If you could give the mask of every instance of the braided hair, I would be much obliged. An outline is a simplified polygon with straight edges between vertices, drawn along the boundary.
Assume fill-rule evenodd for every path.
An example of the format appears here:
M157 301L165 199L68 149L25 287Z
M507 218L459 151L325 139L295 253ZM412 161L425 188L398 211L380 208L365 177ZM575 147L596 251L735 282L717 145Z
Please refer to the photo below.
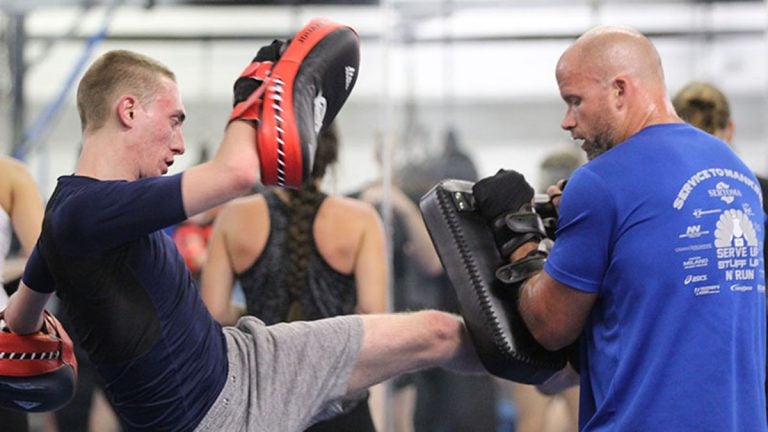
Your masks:
M287 268L286 287L290 293L291 301L286 321L294 321L304 319L303 313L301 309L300 295L306 283L306 276L312 249L312 231L314 215L325 196L318 188L317 184L323 179L329 166L335 163L338 158L338 133L335 125L331 124L328 128L320 133L311 176L309 181L299 189L287 189L289 200L289 221L287 251Z
M692 82L685 86L674 96L672 103L679 116L685 121L698 128L714 135L727 128L731 117L730 107L727 99L723 93L713 85L702 82Z

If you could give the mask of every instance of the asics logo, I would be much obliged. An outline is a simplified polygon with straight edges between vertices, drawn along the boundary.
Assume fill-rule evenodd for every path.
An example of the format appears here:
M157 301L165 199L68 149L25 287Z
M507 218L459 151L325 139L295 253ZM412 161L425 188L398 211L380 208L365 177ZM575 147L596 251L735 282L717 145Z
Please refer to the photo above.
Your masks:
M314 98L314 127L315 133L319 133L323 125L323 121L326 113L327 107L327 100L323 97L322 91Z
M351 83L355 73L355 68L350 66L346 66L345 69L345 91L349 90L349 87Z
M687 275L684 281L684 284L687 285L691 283L704 282L708 280L708 278L706 274L701 274L703 275Z

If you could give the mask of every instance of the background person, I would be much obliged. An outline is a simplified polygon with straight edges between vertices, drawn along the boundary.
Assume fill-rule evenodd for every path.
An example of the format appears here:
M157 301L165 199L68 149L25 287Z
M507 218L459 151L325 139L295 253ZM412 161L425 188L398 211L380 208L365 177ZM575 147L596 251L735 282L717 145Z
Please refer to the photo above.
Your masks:
M339 315L385 313L387 297L387 264L383 226L376 211L368 204L348 198L327 195L319 189L326 172L337 162L339 146L337 129L333 126L321 133L310 182L299 189L276 189L236 200L224 207L214 227L208 258L204 267L201 289L203 299L213 316L223 324L234 324L244 312L231 302L234 280L239 281L245 295L246 313L259 318L268 325L284 322L320 319ZM363 432L375 430L367 400L369 395L365 392L344 401L345 413L312 426L307 431Z
M441 180L449 178L477 180L477 170L471 156L461 147L456 131L447 130L441 148L432 154L419 158L408 158L408 163L400 167L394 176L398 183L391 186L389 195L392 211L393 244L394 306L396 311L435 309L459 314L458 301L433 246L416 203L430 189ZM497 415L498 395L496 379L489 375L473 375L459 374L437 367L400 377L396 382L397 423L404 431L427 432L446 432L472 430L476 432L495 432L498 427ZM382 209L383 187L379 181L363 189L357 196Z
M0 156L0 282L3 282L4 289L0 289L0 310L5 309L10 293L4 287L13 285L4 283L19 279L23 271L24 265L38 238L43 217L43 205L36 182L22 162L5 156ZM24 432L29 428L27 414L0 408L0 424L9 430ZM18 240L20 247L18 253L11 257L8 256L14 234Z

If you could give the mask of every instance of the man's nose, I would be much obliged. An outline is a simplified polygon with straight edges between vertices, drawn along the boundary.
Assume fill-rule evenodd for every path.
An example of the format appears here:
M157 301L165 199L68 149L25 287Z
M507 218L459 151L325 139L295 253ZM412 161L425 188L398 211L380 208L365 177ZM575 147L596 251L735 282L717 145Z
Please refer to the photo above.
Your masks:
M564 116L563 120L561 122L561 128L567 131L568 131L572 130L575 126L575 120L573 114L572 114L570 109L569 109Z
M172 148L176 153L180 155L184 154L185 150L185 143L184 138L182 133L179 133Z

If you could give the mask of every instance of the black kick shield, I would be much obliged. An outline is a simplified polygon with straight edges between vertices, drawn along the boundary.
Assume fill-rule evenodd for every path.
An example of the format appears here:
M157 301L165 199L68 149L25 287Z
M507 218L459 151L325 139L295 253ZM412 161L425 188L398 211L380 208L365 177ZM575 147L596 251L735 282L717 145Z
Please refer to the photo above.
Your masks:
M513 285L506 285L496 278L496 270L504 263L496 246L491 229L476 211L472 190L473 182L449 179L441 181L420 199L420 209L433 243L457 296L461 312L475 347L483 364L490 373L499 377L526 384L541 384L566 365L566 355L561 351L553 352L545 349L534 339L518 312L517 303L518 288Z

